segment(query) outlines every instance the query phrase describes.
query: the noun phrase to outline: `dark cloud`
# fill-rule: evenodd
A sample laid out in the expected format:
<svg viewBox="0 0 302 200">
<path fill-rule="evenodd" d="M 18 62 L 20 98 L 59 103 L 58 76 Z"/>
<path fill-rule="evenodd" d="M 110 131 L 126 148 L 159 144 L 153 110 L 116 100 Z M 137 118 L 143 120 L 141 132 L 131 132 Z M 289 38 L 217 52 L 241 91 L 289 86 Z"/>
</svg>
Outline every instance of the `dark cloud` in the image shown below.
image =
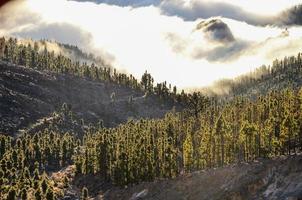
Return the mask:
<svg viewBox="0 0 302 200">
<path fill-rule="evenodd" d="M 219 19 L 210 19 L 212 20 L 207 20 L 200 22 L 197 26 L 197 30 L 202 30 L 208 38 L 209 39 L 213 41 L 215 41 L 223 43 L 227 43 L 235 41 L 234 37 L 230 29 L 226 23 Z"/>
<path fill-rule="evenodd" d="M 160 4 L 161 0 L 77 0 L 75 1 L 84 2 L 88 2 L 101 3 L 105 3 L 111 5 L 125 6 L 138 7 L 154 5 L 155 6 Z"/>
<path fill-rule="evenodd" d="M 219 2 L 210 2 L 196 1 L 192 1 L 190 6 L 186 6 L 184 2 L 179 0 L 164 0 L 160 5 L 163 14 L 174 16 L 178 16 L 186 20 L 190 21 L 195 20 L 199 18 L 204 18 L 204 19 L 216 16 L 220 16 L 241 21 L 244 21 L 250 24 L 257 25 L 265 25 L 270 24 L 274 22 L 274 18 L 263 17 L 252 13 L 248 13 L 238 6 L 235 6 L 227 3 Z"/>
</svg>

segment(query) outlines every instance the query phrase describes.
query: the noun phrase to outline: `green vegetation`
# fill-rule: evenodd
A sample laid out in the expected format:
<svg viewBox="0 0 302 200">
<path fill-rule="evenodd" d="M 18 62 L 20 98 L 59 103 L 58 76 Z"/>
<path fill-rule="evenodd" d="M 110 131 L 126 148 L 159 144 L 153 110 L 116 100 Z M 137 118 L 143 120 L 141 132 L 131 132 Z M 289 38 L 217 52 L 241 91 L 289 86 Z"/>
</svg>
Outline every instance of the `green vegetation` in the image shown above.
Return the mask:
<svg viewBox="0 0 302 200">
<path fill-rule="evenodd" d="M 151 181 L 157 178 L 175 177 L 183 170 L 189 171 L 222 166 L 243 161 L 248 162 L 260 157 L 272 157 L 296 152 L 298 148 L 302 148 L 302 91 L 285 90 L 281 92 L 272 92 L 265 96 L 260 96 L 255 102 L 240 97 L 221 106 L 215 101 L 210 101 L 209 105 L 197 116 L 186 113 L 168 113 L 164 119 L 154 120 L 142 120 L 137 122 L 131 121 L 114 129 L 100 129 L 93 133 L 87 133 L 83 139 L 84 151 L 74 157 L 78 173 L 87 174 L 95 174 L 99 173 L 116 184 L 121 185 L 143 181 Z"/>
<path fill-rule="evenodd" d="M 302 84 L 302 54 L 300 53 L 296 56 L 286 57 L 281 60 L 277 60 L 273 61 L 272 65 L 266 66 L 264 65 L 247 74 L 238 77 L 234 79 L 224 79 L 219 81 L 214 84 L 215 88 L 208 88 L 204 90 L 210 94 L 215 93 L 215 89 L 224 90 L 229 92 L 225 95 L 229 97 L 239 96 L 243 96 L 256 99 L 260 94 L 264 95 L 273 90 L 282 90 L 287 88 L 298 89 Z"/>
<path fill-rule="evenodd" d="M 272 92 L 265 96 L 261 96 L 255 101 L 239 97 L 223 105 L 214 100 L 209 102 L 208 106 L 197 117 L 189 112 L 169 113 L 164 119 L 132 121 L 114 128 L 108 129 L 101 126 L 97 129 L 92 129 L 87 132 L 82 139 L 67 133 L 62 135 L 48 130 L 32 135 L 26 134 L 16 139 L 6 136 L 1 136 L 0 156 L 1 160 L 1 195 L 13 198 L 17 195 L 24 196 L 24 189 L 31 191 L 37 199 L 44 196 L 51 199 L 54 194 L 50 191 L 53 186 L 43 171 L 60 168 L 71 164 L 76 164 L 76 174 L 99 174 L 106 180 L 118 185 L 122 185 L 144 181 L 151 181 L 157 178 L 164 178 L 175 177 L 184 170 L 189 171 L 222 166 L 243 161 L 247 162 L 252 161 L 260 157 L 271 157 L 293 153 L 302 148 L 302 90 L 296 91 L 288 89 L 281 92 Z"/>
<path fill-rule="evenodd" d="M 33 197 L 34 196 L 38 199 L 44 197 L 50 198 L 51 196 L 55 197 L 52 190 L 53 186 L 53 182 L 49 180 L 45 171 L 59 169 L 72 163 L 72 156 L 74 153 L 76 142 L 74 137 L 68 134 L 60 135 L 53 132 L 46 132 L 30 135 L 26 134 L 15 140 L 8 136 L 0 136 L 0 150 L 1 148 L 0 157 L 0 175 L 1 189 L 0 198 L 8 195 L 7 198 L 15 196 L 25 199 L 29 196 Z"/>
<path fill-rule="evenodd" d="M 36 47 L 18 45 L 15 39 L 2 40 L 0 50 L 0 59 L 41 70 L 48 70 L 59 73 L 70 73 L 74 75 L 101 81 L 111 81 L 124 86 L 130 87 L 144 91 L 147 95 L 154 94 L 167 101 L 176 101 L 183 104 L 187 108 L 180 112 L 169 113 L 162 119 L 142 119 L 138 121 L 131 121 L 114 128 L 105 128 L 101 122 L 95 127 L 89 126 L 83 137 L 72 133 L 63 134 L 50 128 L 46 128 L 33 134 L 26 133 L 17 138 L 12 138 L 4 135 L 0 135 L 0 199 L 56 199 L 60 194 L 56 193 L 53 181 L 47 176 L 47 172 L 74 164 L 78 176 L 91 174 L 100 176 L 106 181 L 118 185 L 123 185 L 162 178 L 174 177 L 183 172 L 223 166 L 240 162 L 249 162 L 261 157 L 272 157 L 289 154 L 302 149 L 302 89 L 288 88 L 281 91 L 271 91 L 265 95 L 260 95 L 254 100 L 240 96 L 236 96 L 228 102 L 224 102 L 216 98 L 208 98 L 199 93 L 187 94 L 183 92 L 178 94 L 176 88 L 166 87 L 167 83 L 158 84 L 153 88 L 153 77 L 146 71 L 140 83 L 131 75 L 119 74 L 115 69 L 112 75 L 110 68 L 97 67 L 93 64 L 89 66 L 85 64 L 74 63 L 69 59 L 60 55 L 56 56 L 48 51 L 39 52 Z M 288 77 L 295 75 L 299 77 L 302 71 L 300 53 L 299 56 L 288 59 L 288 63 L 277 62 L 269 70 L 269 74 L 276 77 L 289 73 Z M 65 103 L 61 111 L 65 115 L 73 116 L 70 109 Z M 88 199 L 88 189 L 84 187 L 80 199 Z M 68 178 L 64 178 L 64 185 L 68 188 Z M 56 127 L 56 124 L 50 124 L 49 127 Z M 112 94 L 112 102 L 116 98 Z M 130 107 L 133 99 L 131 98 L 129 104 Z M 261 79 L 266 79 L 264 75 Z"/>
<path fill-rule="evenodd" d="M 155 94 L 169 102 L 180 101 L 184 99 L 183 96 L 177 94 L 177 89 L 175 85 L 172 91 L 171 85 L 167 86 L 167 82 L 160 83 L 153 87 L 154 81 L 151 75 L 146 71 L 142 76 L 141 83 L 132 75 L 117 72 L 117 70 L 106 66 L 96 66 L 95 62 L 89 65 L 85 62 L 81 63 L 78 61 L 73 61 L 69 58 L 60 54 L 56 56 L 53 51 L 48 51 L 46 47 L 41 51 L 37 42 L 34 42 L 34 46 L 19 44 L 17 39 L 13 38 L 5 39 L 4 37 L 0 39 L 0 58 L 5 61 L 39 70 L 46 70 L 58 73 L 69 74 L 90 79 L 97 81 L 101 81 L 119 84 L 120 85 L 145 92 L 150 95 Z M 79 48 L 72 48 L 71 46 L 65 45 L 69 49 L 76 49 L 78 54 Z"/>
</svg>

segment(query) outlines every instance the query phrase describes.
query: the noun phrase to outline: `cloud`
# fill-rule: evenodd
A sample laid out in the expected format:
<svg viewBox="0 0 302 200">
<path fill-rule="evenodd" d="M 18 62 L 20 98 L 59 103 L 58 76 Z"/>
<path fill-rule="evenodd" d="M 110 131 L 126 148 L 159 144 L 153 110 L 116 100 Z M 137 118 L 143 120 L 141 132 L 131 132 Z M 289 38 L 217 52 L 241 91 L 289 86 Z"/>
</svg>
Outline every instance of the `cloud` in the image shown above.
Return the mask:
<svg viewBox="0 0 302 200">
<path fill-rule="evenodd" d="M 114 56 L 100 49 L 95 49 L 92 44 L 93 42 L 93 38 L 90 32 L 85 31 L 78 26 L 70 23 L 62 22 L 50 22 L 44 19 L 41 13 L 33 12 L 25 1 L 13 1 L 1 7 L 0 18 L 0 34 L 13 36 L 19 38 L 38 40 L 45 39 L 62 43 L 67 44 L 71 44 L 79 47 L 88 53 L 98 52 L 98 56 L 102 57 L 106 65 L 110 65 L 115 60 Z M 54 50 L 55 53 L 62 53 L 63 55 L 66 50 L 54 43 L 48 42 L 46 46 L 50 50 Z M 77 57 L 65 52 L 65 56 L 66 55 L 78 61 Z M 19 13 L 24 13 L 20 16 Z"/>
<path fill-rule="evenodd" d="M 249 1 L 243 0 L 233 0 L 231 1 L 225 0 L 156 0 L 75 0 L 81 2 L 92 2 L 98 4 L 102 4 L 115 5 L 124 7 L 128 6 L 133 8 L 155 6 L 161 9 L 162 14 L 170 16 L 177 16 L 188 21 L 194 21 L 201 18 L 205 19 L 218 16 L 246 22 L 253 25 L 259 25 L 263 26 L 268 25 L 277 25 L 279 26 L 297 24 L 301 25 L 300 15 L 301 7 L 294 7 L 302 3 L 298 0 L 291 0 L 290 2 L 286 0 L 268 0 L 264 1 L 260 0 Z"/>
<path fill-rule="evenodd" d="M 215 48 L 208 51 L 204 51 L 201 49 L 196 49 L 195 53 L 191 55 L 195 59 L 206 59 L 210 62 L 223 62 L 228 63 L 237 59 L 242 55 L 244 55 L 245 51 L 249 46 L 250 44 L 246 42 L 241 41 L 239 42 L 235 42 L 228 45 L 224 46 L 215 47 Z"/>
<path fill-rule="evenodd" d="M 209 14 L 200 19 L 196 14 L 196 19 L 184 20 L 184 16 L 163 14 L 163 5 L 170 0 L 164 0 L 160 5 L 152 4 L 139 7 L 111 5 L 100 3 L 59 0 L 45 1 L 29 0 L 14 4 L 6 5 L 0 11 L 0 34 L 29 38 L 42 39 L 54 39 L 62 42 L 74 44 L 103 58 L 110 61 L 114 67 L 131 73 L 138 78 L 147 70 L 152 74 L 157 82 L 166 81 L 182 88 L 207 85 L 220 78 L 231 78 L 247 72 L 263 64 L 269 64 L 274 58 L 295 54 L 300 50 L 302 30 L 299 26 L 288 27 L 289 34 L 284 34 L 284 28 L 276 26 L 261 26 L 246 22 L 246 6 L 243 0 L 233 0 L 243 2 L 237 5 L 244 14 L 239 13 L 237 19 L 225 8 L 225 13 L 230 13 L 228 18 L 223 12 L 220 17 L 206 17 L 213 16 L 218 8 L 212 5 L 222 6 L 217 4 L 217 0 L 210 1 L 202 0 L 191 0 L 178 6 L 185 8 L 189 7 L 188 11 L 196 8 L 189 8 L 196 2 L 202 3 L 208 2 L 207 6 L 214 7 L 208 9 Z M 259 14 L 252 8 L 250 12 L 257 16 L 262 16 L 268 8 L 264 9 L 259 5 Z M 270 11 L 268 16 L 274 16 L 274 13 L 279 13 L 279 8 Z M 223 1 L 223 5 L 234 6 L 230 1 Z M 280 2 L 284 0 L 274 0 Z M 182 0 L 173 0 L 177 2 Z M 12 26 L 8 21 L 12 22 Z"/>
<path fill-rule="evenodd" d="M 264 1 L 258 0 L 251 1 L 241 0 L 234 0 L 230 1 L 226 0 L 211 0 L 213 1 L 205 0 L 163 0 L 160 5 L 163 14 L 171 16 L 178 16 L 188 21 L 194 21 L 200 18 L 204 19 L 218 16 L 246 22 L 253 25 L 259 25 L 263 26 L 268 25 L 282 25 L 285 10 L 292 8 L 292 7 L 301 3 L 299 0 L 285 1 L 287 0 L 268 0 Z"/>
<path fill-rule="evenodd" d="M 230 62 L 235 60 L 242 55 L 245 51 L 250 45 L 250 43 L 246 41 L 240 40 L 236 40 L 227 24 L 223 22 L 220 18 L 211 18 L 207 20 L 203 20 L 197 24 L 196 28 L 185 38 L 183 38 L 180 36 L 169 32 L 166 36 L 167 41 L 169 41 L 172 50 L 176 53 L 185 55 L 186 54 L 193 59 L 205 59 L 210 62 Z"/>
<path fill-rule="evenodd" d="M 35 12 L 31 12 L 27 5 L 25 1 L 11 1 L 0 8 L 1 9 L 0 16 L 0 34 L 5 35 L 11 33 L 9 32 L 19 31 L 23 28 L 40 20 L 40 18 L 39 14 Z M 24 10 L 28 10 L 25 13 Z"/>
<path fill-rule="evenodd" d="M 159 4 L 160 2 L 160 0 L 77 0 L 75 1 L 84 2 L 93 2 L 98 4 L 103 3 L 111 5 L 125 6 L 138 7 L 142 7 L 147 6 L 154 5 L 154 6 Z"/>
<path fill-rule="evenodd" d="M 91 33 L 85 31 L 76 26 L 66 23 L 53 23 L 49 24 L 45 23 L 42 23 L 37 26 L 28 27 L 19 32 L 12 33 L 11 35 L 20 38 L 29 38 L 34 40 L 38 40 L 45 39 L 65 44 L 71 44 L 79 47 L 87 53 L 92 53 L 97 52 L 99 57 L 101 58 L 102 64 L 110 66 L 113 61 L 114 63 L 114 56 L 100 49 L 93 48 L 93 38 Z M 74 60 L 80 60 L 84 62 L 91 63 L 91 60 L 84 60 L 83 58 L 79 58 L 79 55 L 74 55 L 74 52 L 67 51 L 66 48 L 58 46 L 55 42 L 47 42 L 46 46 L 48 50 L 63 54 L 69 57 Z"/>
<path fill-rule="evenodd" d="M 83 46 L 85 44 L 89 44 L 92 38 L 91 34 L 81 29 L 77 26 L 68 23 L 62 22 L 58 22 L 50 23 L 44 20 L 42 15 L 40 13 L 31 11 L 29 5 L 24 1 L 12 1 L 1 8 L 0 17 L 0 33 L 4 35 L 8 34 L 25 38 L 40 39 L 49 39 L 58 41 L 64 43 L 70 43 Z M 22 15 L 19 14 L 22 13 Z"/>
<path fill-rule="evenodd" d="M 181 17 L 186 20 L 191 21 L 201 18 L 205 19 L 210 17 L 219 16 L 234 19 L 241 21 L 245 21 L 251 24 L 264 25 L 268 24 L 272 22 L 272 18 L 268 18 L 264 19 L 256 14 L 250 13 L 237 6 L 224 2 L 219 2 L 197 1 L 191 1 L 189 5 L 184 1 L 180 0 L 166 0 L 161 3 L 160 7 L 163 13 L 167 15 L 173 16 L 175 15 Z"/>
<path fill-rule="evenodd" d="M 253 60 L 257 60 L 258 66 L 262 64 L 258 62 L 260 61 L 268 65 L 274 58 L 281 58 L 286 55 L 291 55 L 296 54 L 299 50 L 298 44 L 299 46 L 302 41 L 299 36 L 301 32 L 301 27 L 293 27 L 287 30 L 276 27 L 259 27 L 246 24 L 246 23 L 224 18 L 209 18 L 198 23 L 197 28 L 193 30 L 190 34 L 184 36 L 173 33 L 167 33 L 166 38 L 170 45 L 172 51 L 185 57 L 190 57 L 195 60 L 206 60 L 212 64 L 216 63 L 224 65 L 238 65 L 238 63 L 242 63 L 243 70 L 249 62 L 244 63 L 244 60 L 248 60 L 253 59 L 252 63 L 257 63 Z"/>
<path fill-rule="evenodd" d="M 25 38 L 31 38 L 37 40 L 38 40 L 42 38 L 58 41 L 63 43 L 72 44 L 79 46 L 85 47 L 86 45 L 89 46 L 91 42 L 92 38 L 91 34 L 84 31 L 75 26 L 71 25 L 67 23 L 52 23 L 50 24 L 44 23 L 40 24 L 38 25 L 40 26 L 34 27 L 36 26 L 32 27 L 25 29 L 24 29 L 20 32 L 13 34 L 13 35 Z"/>
</svg>

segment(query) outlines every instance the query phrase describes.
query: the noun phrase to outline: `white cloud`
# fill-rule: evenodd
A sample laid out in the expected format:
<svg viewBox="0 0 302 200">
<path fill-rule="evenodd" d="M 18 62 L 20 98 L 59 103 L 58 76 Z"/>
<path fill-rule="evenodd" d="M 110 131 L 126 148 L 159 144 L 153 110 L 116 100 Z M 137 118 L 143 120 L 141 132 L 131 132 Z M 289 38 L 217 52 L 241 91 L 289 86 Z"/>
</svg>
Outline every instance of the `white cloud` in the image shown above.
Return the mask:
<svg viewBox="0 0 302 200">
<path fill-rule="evenodd" d="M 225 0 L 188 0 L 191 2 L 189 3 L 198 2 L 203 2 L 211 4 L 212 3 L 224 3 L 241 8 L 247 12 L 253 13 L 259 15 L 267 16 L 268 15 L 273 15 L 277 14 L 282 11 L 300 3 L 302 2 L 299 0 L 289 0 L 291 1 L 285 0 L 254 0 L 250 1 L 244 0 L 231 0 L 233 1 Z"/>
<path fill-rule="evenodd" d="M 206 18 L 219 16 L 246 22 L 250 24 L 256 25 L 283 24 L 282 20 L 286 17 L 282 12 L 292 7 L 301 3 L 301 0 L 290 0 L 292 1 L 284 0 L 255 0 L 251 1 L 245 0 L 182 0 L 163 0 L 160 5 L 162 12 L 167 15 L 176 16 L 182 17 L 183 19 L 191 21 L 200 18 Z"/>
<path fill-rule="evenodd" d="M 228 43 L 215 42 L 209 39 L 202 30 L 196 30 L 196 26 L 202 19 L 190 21 L 184 21 L 182 17 L 163 15 L 160 7 L 152 6 L 132 8 L 112 5 L 60 0 L 48 1 L 30 0 L 20 4 L 4 8 L 5 13 L 12 13 L 16 9 L 25 16 L 30 16 L 27 20 L 21 19 L 12 14 L 4 15 L 5 19 L 0 19 L 0 33 L 30 37 L 32 36 L 53 39 L 78 45 L 86 50 L 93 51 L 97 54 L 114 56 L 113 65 L 120 69 L 126 70 L 138 77 L 147 69 L 154 76 L 156 81 L 167 81 L 181 87 L 195 87 L 207 85 L 220 78 L 229 78 L 237 76 L 263 64 L 270 63 L 273 58 L 297 53 L 302 42 L 299 36 L 302 31 L 300 27 L 289 28 L 290 37 L 279 37 L 284 29 L 276 27 L 251 25 L 244 22 L 228 18 L 220 18 L 229 28 L 235 40 Z M 12 26 L 3 26 L 9 17 L 13 18 L 16 23 Z M 242 9 L 250 7 L 240 0 Z M 275 12 L 280 8 L 266 8 L 271 9 Z M 190 6 L 191 2 L 187 2 L 186 6 Z M 55 34 L 51 34 L 51 30 L 55 30 Z M 280 2 L 286 2 L 282 0 L 274 0 Z"/>
</svg>

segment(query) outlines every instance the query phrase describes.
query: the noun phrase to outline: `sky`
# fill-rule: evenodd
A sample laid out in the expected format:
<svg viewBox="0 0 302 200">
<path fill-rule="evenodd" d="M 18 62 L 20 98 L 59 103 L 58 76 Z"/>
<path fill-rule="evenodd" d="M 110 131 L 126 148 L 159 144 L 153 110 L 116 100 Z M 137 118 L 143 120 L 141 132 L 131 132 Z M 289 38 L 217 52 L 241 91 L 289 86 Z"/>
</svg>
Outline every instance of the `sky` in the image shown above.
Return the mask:
<svg viewBox="0 0 302 200">
<path fill-rule="evenodd" d="M 301 51 L 302 41 L 302 29 L 297 12 L 293 12 L 293 7 L 299 5 L 302 1 L 294 0 L 234 0 L 230 1 L 224 0 L 96 0 L 92 1 L 42 0 L 16 0 L 8 3 L 0 8 L 0 35 L 24 38 L 55 40 L 59 42 L 77 45 L 84 50 L 100 56 L 117 69 L 128 72 L 139 78 L 146 70 L 151 73 L 156 82 L 166 81 L 181 88 L 193 88 L 207 86 L 222 78 L 232 78 L 250 71 L 264 64 L 270 64 L 274 59 L 294 55 Z"/>
</svg>

